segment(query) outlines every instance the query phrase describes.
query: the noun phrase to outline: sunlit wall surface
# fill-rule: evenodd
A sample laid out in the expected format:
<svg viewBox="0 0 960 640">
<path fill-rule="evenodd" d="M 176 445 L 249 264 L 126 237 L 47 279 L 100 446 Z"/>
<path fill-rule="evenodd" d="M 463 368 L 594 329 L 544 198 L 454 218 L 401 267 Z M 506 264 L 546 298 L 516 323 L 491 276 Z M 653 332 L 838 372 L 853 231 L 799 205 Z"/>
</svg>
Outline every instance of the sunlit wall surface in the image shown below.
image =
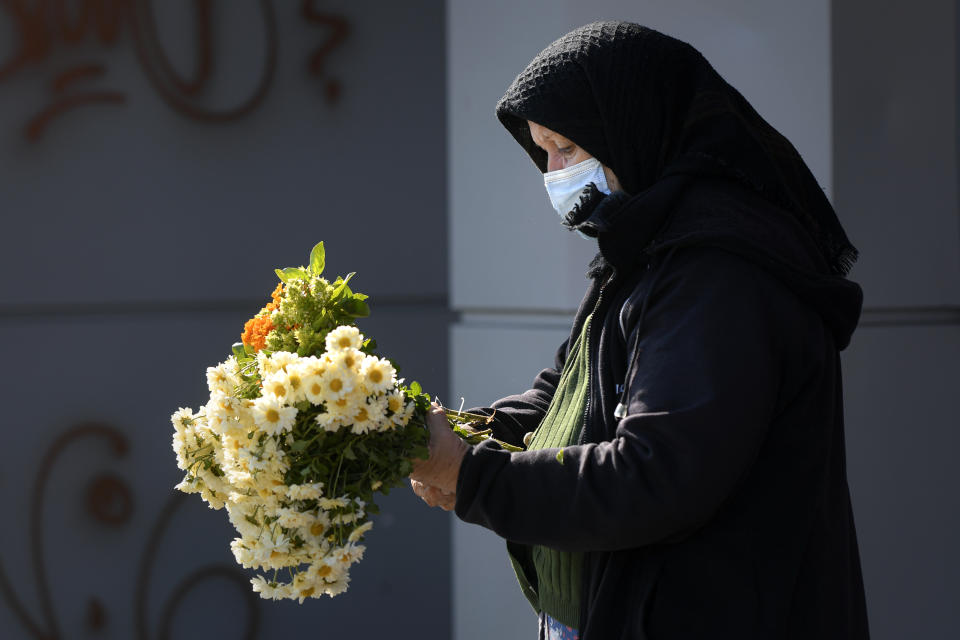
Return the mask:
<svg viewBox="0 0 960 640">
<path fill-rule="evenodd" d="M 449 638 L 449 522 L 402 489 L 385 498 L 349 591 L 334 599 L 266 604 L 254 598 L 228 547 L 233 534 L 224 513 L 207 510 L 197 496 L 176 497 L 171 487 L 180 479 L 171 447 L 170 414 L 180 406 L 199 407 L 206 399 L 204 368 L 225 358 L 247 319 L 263 306 L 275 284 L 274 267 L 303 263 L 315 241 L 326 240 L 329 273 L 356 271 L 355 288 L 371 295 L 372 316 L 360 325 L 426 389 L 445 396 L 447 372 L 444 20 L 442 1 L 207 1 L 70 0 L 0 3 L 0 324 L 3 336 L 3 462 L 0 466 L 0 637 L 180 638 L 381 637 L 400 627 L 437 640 Z M 438 604 L 431 616 L 413 616 L 425 600 Z"/>
</svg>

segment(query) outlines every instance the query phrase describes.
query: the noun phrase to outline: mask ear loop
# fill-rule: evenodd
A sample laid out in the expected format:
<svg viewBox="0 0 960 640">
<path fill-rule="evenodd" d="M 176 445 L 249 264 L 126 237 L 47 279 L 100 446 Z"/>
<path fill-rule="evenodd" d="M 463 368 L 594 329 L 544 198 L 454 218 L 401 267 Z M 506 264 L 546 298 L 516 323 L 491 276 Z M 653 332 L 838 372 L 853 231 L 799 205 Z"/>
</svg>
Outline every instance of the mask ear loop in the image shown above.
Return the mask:
<svg viewBox="0 0 960 640">
<path fill-rule="evenodd" d="M 655 288 L 663 272 L 679 246 L 674 246 L 667 254 L 654 273 L 648 292 L 643 301 L 639 317 L 629 345 L 628 356 L 632 356 L 638 349 L 644 321 L 649 301 L 655 292 Z M 636 374 L 635 360 L 631 360 L 628 366 L 625 377 L 625 383 L 618 402 L 614 412 L 614 417 L 619 420 L 627 416 L 628 393 Z"/>
</svg>

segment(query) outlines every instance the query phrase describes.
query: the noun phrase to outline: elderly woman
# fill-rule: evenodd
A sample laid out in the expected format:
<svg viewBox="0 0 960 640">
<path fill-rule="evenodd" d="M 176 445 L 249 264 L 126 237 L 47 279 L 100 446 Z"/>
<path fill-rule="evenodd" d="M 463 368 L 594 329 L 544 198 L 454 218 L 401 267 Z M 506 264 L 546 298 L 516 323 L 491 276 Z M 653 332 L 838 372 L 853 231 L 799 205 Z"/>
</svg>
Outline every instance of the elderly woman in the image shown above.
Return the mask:
<svg viewBox="0 0 960 640">
<path fill-rule="evenodd" d="M 497 116 L 543 174 L 549 198 L 565 225 L 594 241 L 600 250 L 589 269 L 590 284 L 554 366 L 541 372 L 530 389 L 486 408 L 498 438 L 526 448 L 508 453 L 492 441 L 469 447 L 447 429 L 441 414 L 431 415 L 431 457 L 418 464 L 411 481 L 418 495 L 504 537 L 523 592 L 540 616 L 541 637 L 619 638 L 856 639 L 868 637 L 862 578 L 846 477 L 839 351 L 846 347 L 859 318 L 862 291 L 844 276 L 857 256 L 827 199 L 796 151 L 689 45 L 633 23 L 605 22 L 580 27 L 550 45 L 517 77 L 497 106 Z"/>
</svg>

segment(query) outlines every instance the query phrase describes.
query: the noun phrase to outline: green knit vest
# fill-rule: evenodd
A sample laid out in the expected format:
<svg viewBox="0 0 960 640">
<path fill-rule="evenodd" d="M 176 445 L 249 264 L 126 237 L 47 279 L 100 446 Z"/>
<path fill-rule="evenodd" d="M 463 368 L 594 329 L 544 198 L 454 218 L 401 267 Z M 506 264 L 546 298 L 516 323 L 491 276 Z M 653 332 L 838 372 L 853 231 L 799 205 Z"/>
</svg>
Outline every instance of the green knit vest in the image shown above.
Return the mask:
<svg viewBox="0 0 960 640">
<path fill-rule="evenodd" d="M 583 557 L 581 553 L 564 552 L 538 545 L 529 547 L 529 562 L 525 562 L 511 554 L 510 558 L 524 594 L 538 613 L 545 612 L 557 621 L 574 628 L 579 627 L 582 566 Z M 569 351 L 559 383 L 545 416 L 533 434 L 527 449 L 562 448 L 576 443 L 584 421 L 588 394 L 589 370 L 588 336 L 591 317 L 587 317 L 580 334 Z M 535 580 L 530 580 L 528 573 L 531 568 L 535 574 Z M 558 454 L 556 464 L 562 464 L 562 456 Z"/>
</svg>

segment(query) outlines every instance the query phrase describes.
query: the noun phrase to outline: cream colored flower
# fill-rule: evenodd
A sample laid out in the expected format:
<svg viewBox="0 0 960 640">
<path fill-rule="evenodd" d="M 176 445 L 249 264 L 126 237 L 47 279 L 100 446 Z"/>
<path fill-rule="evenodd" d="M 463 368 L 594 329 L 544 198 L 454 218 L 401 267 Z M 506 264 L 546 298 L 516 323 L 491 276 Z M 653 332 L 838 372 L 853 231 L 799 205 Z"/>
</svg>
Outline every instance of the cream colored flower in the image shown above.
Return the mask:
<svg viewBox="0 0 960 640">
<path fill-rule="evenodd" d="M 340 326 L 329 332 L 326 337 L 326 351 L 333 352 L 348 349 L 360 349 L 364 339 L 357 328 L 352 326 Z"/>
<path fill-rule="evenodd" d="M 236 374 L 237 368 L 236 359 L 232 356 L 215 367 L 208 367 L 206 371 L 207 382 L 210 393 L 220 393 L 230 395 L 232 394 L 239 381 Z"/>
<path fill-rule="evenodd" d="M 284 370 L 279 370 L 266 377 L 263 381 L 263 385 L 262 392 L 264 396 L 270 395 L 277 399 L 282 405 L 290 405 L 294 403 L 292 398 L 293 394 L 289 381 L 288 375 Z"/>
<path fill-rule="evenodd" d="M 403 411 L 406 401 L 406 396 L 402 391 L 394 390 L 386 395 L 388 405 L 388 410 L 393 414 Z"/>
<path fill-rule="evenodd" d="M 320 498 L 318 501 L 318 505 L 322 510 L 328 511 L 333 509 L 342 508 L 350 505 L 351 501 L 345 497 L 340 497 L 338 498 Z"/>
<path fill-rule="evenodd" d="M 229 429 L 230 423 L 235 422 L 242 407 L 240 400 L 231 395 L 218 392 L 213 392 L 205 408 L 205 413 L 208 419 L 208 425 L 213 433 L 222 433 Z"/>
<path fill-rule="evenodd" d="M 356 380 L 355 373 L 350 369 L 340 366 L 335 366 L 327 369 L 324 374 L 320 377 L 322 390 L 321 394 L 324 400 L 328 405 L 335 402 L 344 398 L 354 390 Z"/>
<path fill-rule="evenodd" d="M 357 349 L 351 348 L 340 350 L 328 354 L 330 362 L 332 366 L 342 368 L 357 374 L 365 356 L 362 352 Z"/>
<path fill-rule="evenodd" d="M 298 361 L 290 364 L 286 367 L 288 394 L 288 402 L 292 404 L 303 401 L 306 397 L 305 382 L 308 378 L 313 377 L 308 371 L 304 363 Z"/>
<path fill-rule="evenodd" d="M 268 355 L 261 351 L 257 353 L 257 368 L 262 380 L 279 371 L 285 371 L 287 366 L 297 360 L 297 355 L 290 352 L 278 351 Z"/>
<path fill-rule="evenodd" d="M 253 591 L 260 594 L 261 598 L 272 600 L 279 600 L 284 598 L 285 594 L 285 590 L 281 588 L 279 584 L 274 582 L 268 582 L 261 576 L 257 576 L 250 581 L 252 585 Z"/>
<path fill-rule="evenodd" d="M 307 528 L 307 531 L 316 538 L 321 538 L 329 527 L 331 526 L 331 521 L 329 515 L 324 511 L 320 510 L 313 515 L 313 519 Z"/>
<path fill-rule="evenodd" d="M 289 499 L 294 500 L 314 500 L 321 497 L 322 493 L 323 483 L 317 483 L 286 486 L 286 494 Z"/>
<path fill-rule="evenodd" d="M 331 432 L 339 430 L 343 424 L 341 420 L 345 417 L 339 413 L 322 412 L 315 415 L 315 421 L 320 427 L 329 432 Z"/>
<path fill-rule="evenodd" d="M 363 359 L 360 368 L 360 376 L 365 386 L 370 393 L 384 393 L 394 388 L 396 383 L 396 370 L 387 359 L 378 358 L 374 356 L 368 356 Z"/>
<path fill-rule="evenodd" d="M 274 395 L 266 395 L 254 401 L 253 415 L 256 426 L 271 436 L 291 429 L 297 414 L 297 408 L 284 406 Z"/>
<path fill-rule="evenodd" d="M 413 415 L 415 408 L 415 403 L 412 401 L 406 404 L 402 410 L 392 415 L 391 418 L 394 423 L 399 426 L 406 426 Z"/>
<path fill-rule="evenodd" d="M 311 524 L 313 519 L 310 515 L 290 508 L 280 508 L 275 515 L 277 518 L 276 522 L 285 529 L 296 529 L 305 528 Z"/>
<path fill-rule="evenodd" d="M 359 541 L 367 531 L 368 532 L 373 526 L 372 521 L 368 521 L 353 530 L 349 536 L 348 541 L 352 543 Z"/>
<path fill-rule="evenodd" d="M 359 435 L 373 431 L 379 430 L 381 425 L 385 421 L 386 400 L 381 398 L 372 398 L 367 400 L 356 409 L 350 421 L 352 433 Z"/>
<path fill-rule="evenodd" d="M 313 373 L 309 368 L 307 374 L 303 379 L 303 393 L 305 399 L 314 405 L 321 405 L 326 401 L 323 384 L 324 380 L 322 374 Z"/>
</svg>

